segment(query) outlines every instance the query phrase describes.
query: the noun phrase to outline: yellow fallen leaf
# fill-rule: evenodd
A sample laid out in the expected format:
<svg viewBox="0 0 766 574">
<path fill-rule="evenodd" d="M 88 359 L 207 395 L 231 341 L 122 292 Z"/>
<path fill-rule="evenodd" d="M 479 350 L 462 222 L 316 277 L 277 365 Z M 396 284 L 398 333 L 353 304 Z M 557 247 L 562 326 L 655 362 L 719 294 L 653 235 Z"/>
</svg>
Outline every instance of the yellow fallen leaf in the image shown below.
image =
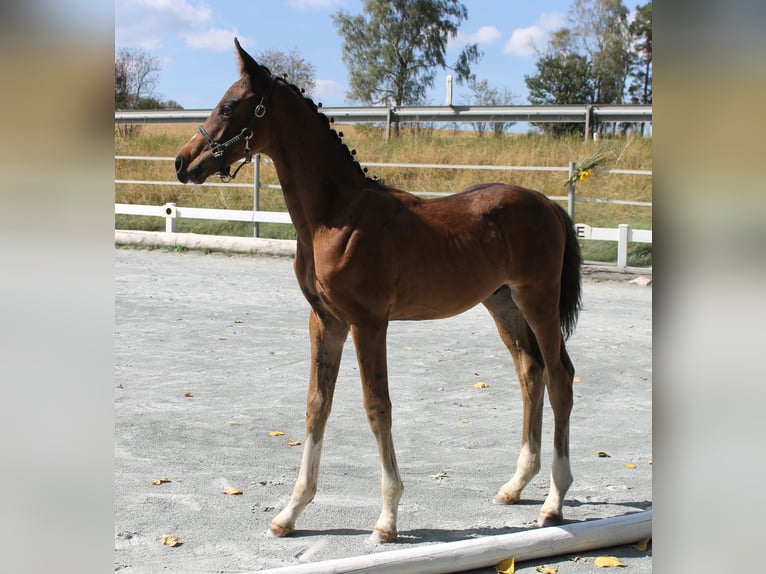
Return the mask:
<svg viewBox="0 0 766 574">
<path fill-rule="evenodd" d="M 538 566 L 535 571 L 542 573 L 540 574 L 557 574 L 558 570 L 558 567 Z"/>
<path fill-rule="evenodd" d="M 632 546 L 635 550 L 642 552 L 646 551 L 650 540 L 650 538 L 647 538 L 640 541 Z"/>
<path fill-rule="evenodd" d="M 160 485 L 162 484 L 171 482 L 169 478 L 165 477 L 162 478 L 153 480 L 152 483 L 154 485 Z"/>
<path fill-rule="evenodd" d="M 161 540 L 163 545 L 174 547 L 180 544 L 180 539 L 176 536 L 163 534 Z"/>
<path fill-rule="evenodd" d="M 595 453 L 598 457 L 607 458 L 611 457 L 610 456 L 610 455 L 603 451 L 599 451 Z"/>
<path fill-rule="evenodd" d="M 241 421 L 237 420 L 228 420 L 230 421 L 225 421 L 226 424 L 231 425 L 239 425 Z"/>
<path fill-rule="evenodd" d="M 600 556 L 594 559 L 595 566 L 603 568 L 610 567 L 625 567 L 626 565 L 620 561 L 617 557 L 609 556 Z"/>
<path fill-rule="evenodd" d="M 412 347 L 410 346 L 406 346 L 405 345 L 404 350 L 412 350 Z"/>
<path fill-rule="evenodd" d="M 285 433 L 281 431 L 269 431 L 269 436 L 275 437 L 284 435 Z"/>
<path fill-rule="evenodd" d="M 624 464 L 625 468 L 631 469 L 635 469 L 636 468 L 636 464 L 632 463 L 626 463 Z"/>
<path fill-rule="evenodd" d="M 297 446 L 301 445 L 301 442 L 299 441 L 295 441 L 291 439 L 288 439 L 287 442 L 288 446 Z"/>
<path fill-rule="evenodd" d="M 487 388 L 490 386 L 485 382 L 481 381 L 477 381 L 473 386 L 478 389 Z"/>
<path fill-rule="evenodd" d="M 515 557 L 510 558 L 502 561 L 495 566 L 497 574 L 514 574 L 515 570 Z"/>
<path fill-rule="evenodd" d="M 573 380 L 574 383 L 577 383 L 582 382 L 582 378 L 580 377 L 574 377 Z"/>
<path fill-rule="evenodd" d="M 458 423 L 461 424 L 469 424 L 470 422 L 470 421 L 466 419 L 460 418 L 459 420 L 458 418 Z"/>
<path fill-rule="evenodd" d="M 444 387 L 438 387 L 437 390 L 438 392 L 442 392 L 444 391 Z"/>
<path fill-rule="evenodd" d="M 223 494 L 232 495 L 240 495 L 244 493 L 239 489 L 233 486 L 228 486 L 223 490 Z"/>
</svg>

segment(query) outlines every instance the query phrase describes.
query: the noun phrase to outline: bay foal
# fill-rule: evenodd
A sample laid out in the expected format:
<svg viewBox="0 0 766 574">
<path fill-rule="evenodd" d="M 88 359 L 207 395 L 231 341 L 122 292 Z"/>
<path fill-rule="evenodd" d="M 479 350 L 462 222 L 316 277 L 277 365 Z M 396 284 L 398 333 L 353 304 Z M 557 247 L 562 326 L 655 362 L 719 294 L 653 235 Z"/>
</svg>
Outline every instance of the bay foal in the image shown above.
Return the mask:
<svg viewBox="0 0 766 574">
<path fill-rule="evenodd" d="M 350 331 L 355 346 L 363 388 L 364 407 L 380 453 L 382 509 L 370 540 L 377 543 L 396 540 L 398 505 L 403 489 L 391 434 L 392 416 L 387 377 L 386 332 L 391 320 L 423 320 L 453 316 L 482 302 L 495 320 L 500 336 L 512 355 L 523 398 L 522 444 L 515 473 L 493 497 L 496 504 L 514 504 L 540 467 L 543 398 L 546 387 L 554 416 L 554 443 L 550 491 L 540 511 L 539 525 L 558 524 L 562 519 L 562 502 L 572 481 L 569 459 L 569 427 L 574 369 L 563 342 L 574 328 L 580 305 L 580 253 L 572 222 L 563 209 L 536 191 L 498 183 L 482 184 L 440 199 L 426 200 L 367 178 L 327 119 L 300 91 L 255 62 L 235 40 L 241 75 L 175 159 L 179 181 L 201 183 L 216 173 L 224 180 L 233 177 L 228 166 L 241 158 L 249 162 L 252 153 L 264 153 L 272 158 L 297 235 L 296 278 L 310 306 L 311 357 L 306 416 L 306 435 L 300 471 L 289 503 L 270 523 L 270 532 L 281 537 L 294 531 L 297 518 L 316 493 L 321 449 L 344 343 Z"/>
</svg>

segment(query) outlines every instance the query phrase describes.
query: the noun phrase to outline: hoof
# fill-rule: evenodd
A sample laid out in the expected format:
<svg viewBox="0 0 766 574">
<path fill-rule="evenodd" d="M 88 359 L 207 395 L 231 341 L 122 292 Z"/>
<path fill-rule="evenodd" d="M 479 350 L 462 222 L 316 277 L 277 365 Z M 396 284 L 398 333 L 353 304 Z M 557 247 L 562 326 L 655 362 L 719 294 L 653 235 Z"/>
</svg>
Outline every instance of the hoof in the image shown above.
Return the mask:
<svg viewBox="0 0 766 574">
<path fill-rule="evenodd" d="M 279 525 L 272 522 L 269 526 L 267 533 L 269 536 L 276 537 L 285 537 L 293 532 L 293 528 L 284 527 Z"/>
<path fill-rule="evenodd" d="M 509 505 L 517 503 L 521 498 L 518 496 L 512 496 L 508 494 L 501 490 L 497 492 L 492 501 L 493 504 L 498 505 Z"/>
<path fill-rule="evenodd" d="M 397 538 L 397 532 L 386 532 L 378 529 L 374 529 L 371 535 L 368 539 L 368 544 L 372 545 L 376 545 L 389 543 L 394 542 Z"/>
<path fill-rule="evenodd" d="M 541 512 L 538 519 L 538 527 L 542 527 L 555 526 L 559 525 L 563 522 L 563 518 L 562 514 L 558 513 L 548 512 Z"/>
</svg>

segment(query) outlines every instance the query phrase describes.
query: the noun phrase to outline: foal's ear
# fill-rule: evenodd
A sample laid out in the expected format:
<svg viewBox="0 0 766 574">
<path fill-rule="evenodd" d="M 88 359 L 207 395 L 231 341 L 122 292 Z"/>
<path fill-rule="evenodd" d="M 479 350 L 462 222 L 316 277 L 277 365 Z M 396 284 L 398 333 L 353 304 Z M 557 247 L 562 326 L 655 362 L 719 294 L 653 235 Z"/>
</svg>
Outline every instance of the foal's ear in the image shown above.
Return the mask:
<svg viewBox="0 0 766 574">
<path fill-rule="evenodd" d="M 259 67 L 255 60 L 242 48 L 237 38 L 235 37 L 234 41 L 238 53 L 240 74 L 243 76 L 247 75 L 252 76 L 256 75 L 256 73 Z"/>
</svg>

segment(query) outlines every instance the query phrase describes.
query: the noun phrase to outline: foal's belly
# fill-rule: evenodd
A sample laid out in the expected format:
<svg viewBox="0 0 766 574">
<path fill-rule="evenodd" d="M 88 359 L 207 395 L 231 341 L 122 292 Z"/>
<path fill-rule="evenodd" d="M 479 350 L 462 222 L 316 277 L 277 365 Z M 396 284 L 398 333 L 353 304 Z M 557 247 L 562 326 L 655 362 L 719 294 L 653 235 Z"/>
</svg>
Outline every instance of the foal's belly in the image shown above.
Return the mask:
<svg viewBox="0 0 766 574">
<path fill-rule="evenodd" d="M 459 314 L 482 302 L 504 283 L 503 274 L 488 272 L 472 272 L 465 270 L 446 275 L 431 280 L 416 278 L 410 279 L 410 283 L 400 278 L 390 315 L 391 320 L 426 320 L 444 318 Z"/>
</svg>

